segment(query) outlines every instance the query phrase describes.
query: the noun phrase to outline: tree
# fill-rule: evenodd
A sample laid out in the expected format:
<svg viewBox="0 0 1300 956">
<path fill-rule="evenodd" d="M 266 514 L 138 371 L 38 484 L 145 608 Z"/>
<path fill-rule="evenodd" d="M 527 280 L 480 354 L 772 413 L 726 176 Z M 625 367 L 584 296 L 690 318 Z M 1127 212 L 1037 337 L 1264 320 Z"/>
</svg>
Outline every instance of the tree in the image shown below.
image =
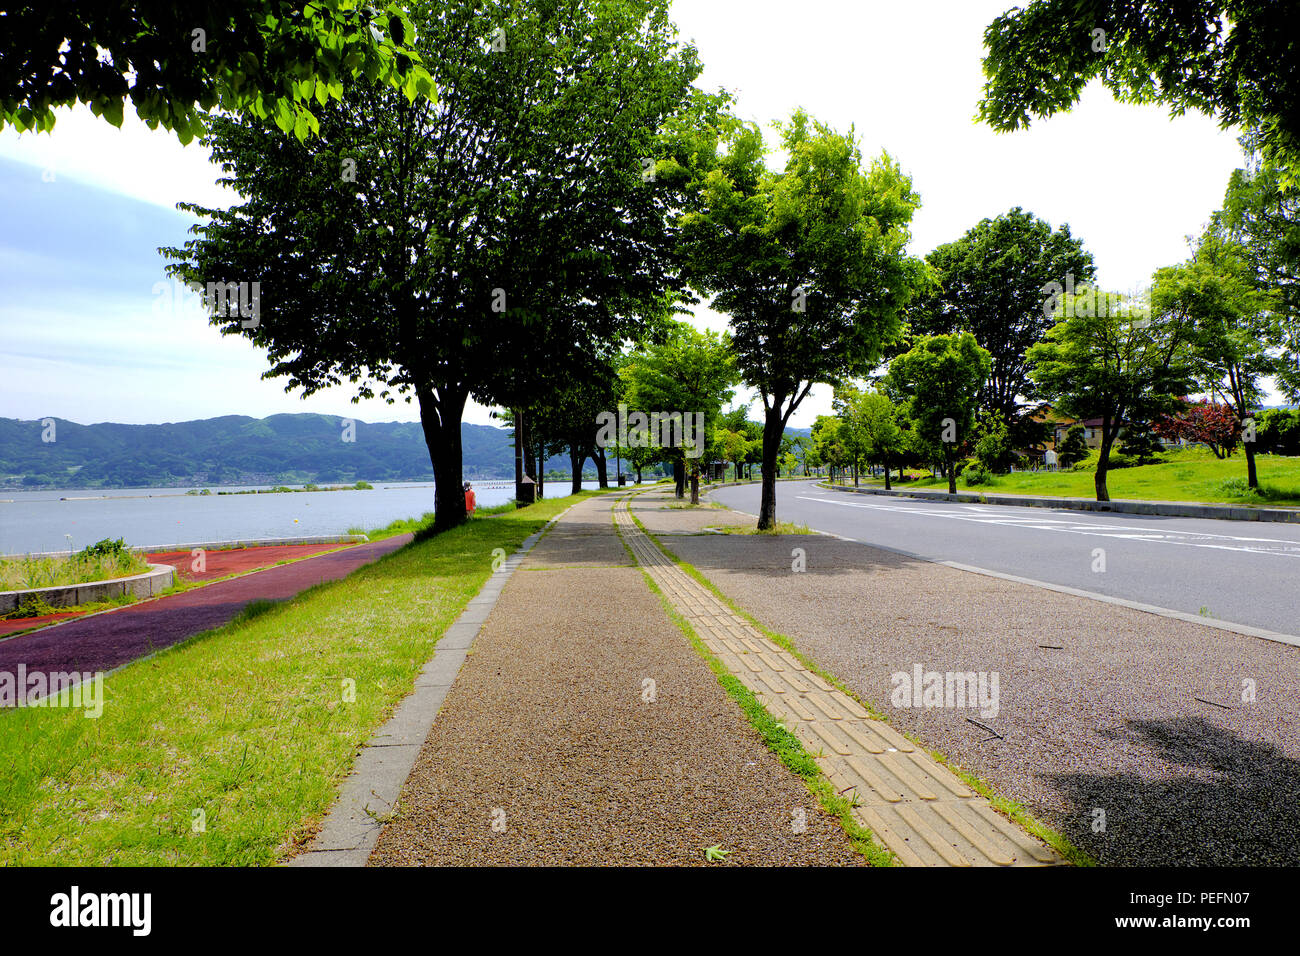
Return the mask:
<svg viewBox="0 0 1300 956">
<path fill-rule="evenodd" d="M 907 400 L 907 411 L 919 438 L 931 445 L 941 448 L 951 495 L 956 493 L 955 453 L 958 444 L 967 441 L 973 428 L 980 389 L 984 386 L 991 369 L 990 354 L 978 344 L 973 335 L 965 332 L 951 335 L 922 336 L 915 341 L 910 351 L 893 359 L 884 383 L 886 390 Z"/>
<path fill-rule="evenodd" d="M 1183 317 L 1176 312 L 1149 317 L 1116 294 L 1094 295 L 1090 288 L 1075 296 L 1063 295 L 1057 306 L 1058 322 L 1047 332 L 1045 340 L 1029 348 L 1032 377 L 1058 410 L 1075 418 L 1101 418 L 1100 453 L 1094 481 L 1097 501 L 1110 501 L 1106 482 L 1110 453 L 1120 429 L 1129 420 L 1148 420 L 1171 409 L 1188 388 L 1191 372 L 1186 349 L 1191 330 Z"/>
<path fill-rule="evenodd" d="M 891 489 L 890 468 L 906 447 L 907 435 L 899 423 L 900 411 L 887 396 L 879 392 L 846 388 L 835 391 L 835 402 L 839 416 L 847 429 L 854 435 L 854 447 L 861 447 L 864 459 L 883 466 L 886 491 Z"/>
<path fill-rule="evenodd" d="M 321 136 L 303 145 L 250 118 L 212 120 L 211 146 L 245 202 L 226 210 L 183 206 L 208 218 L 184 249 L 164 250 L 178 261 L 169 270 L 186 282 L 260 285 L 265 315 L 241 316 L 238 307 L 218 308 L 212 322 L 269 350 L 270 371 L 307 393 L 348 381 L 359 397 L 416 400 L 435 473 L 436 528 L 464 521 L 459 426 L 467 397 L 518 410 L 558 379 L 586 372 L 590 358 L 660 322 L 679 289 L 669 214 L 681 204 L 680 188 L 644 177 L 644 158 L 672 157 L 669 122 L 689 125 L 714 102 L 691 89 L 700 67 L 691 48 L 678 49 L 664 1 L 560 0 L 537 9 L 459 0 L 418 19 L 417 46 L 433 66 L 442 95 L 437 103 L 413 101 L 383 85 L 351 83 L 342 102 L 321 107 Z M 503 50 L 490 42 L 500 28 L 508 38 Z"/>
<path fill-rule="evenodd" d="M 816 464 L 830 468 L 832 480 L 840 470 L 848 467 L 851 459 L 844 440 L 844 422 L 836 416 L 817 416 L 811 431 L 811 438 L 815 452 Z"/>
<path fill-rule="evenodd" d="M 730 400 L 738 377 L 728 338 L 709 330 L 703 332 L 684 322 L 675 322 L 662 341 L 643 344 L 625 365 L 621 373 L 627 383 L 626 401 L 629 407 L 644 415 L 658 415 L 660 442 L 665 454 L 678 462 L 691 480 L 691 504 L 699 504 L 699 466 L 723 405 Z M 684 424 L 691 415 L 691 431 L 683 427 L 681 436 L 664 434 L 663 415 L 680 415 Z M 695 447 L 687 447 L 693 439 Z"/>
<path fill-rule="evenodd" d="M 1275 295 L 1274 307 L 1278 323 L 1280 354 L 1275 376 L 1278 387 L 1291 403 L 1300 401 L 1300 191 L 1283 189 L 1283 173 L 1259 156 L 1256 145 L 1250 136 L 1243 136 L 1242 141 L 1248 155 L 1247 166 L 1232 173 L 1225 196 L 1223 208 L 1214 215 L 1211 228 L 1225 237 L 1236 241 L 1241 254 L 1252 267 L 1257 288 Z"/>
<path fill-rule="evenodd" d="M 1006 474 L 1017 461 L 1018 457 L 1011 443 L 1006 422 L 995 413 L 985 413 L 980 419 L 977 426 L 977 436 L 974 449 L 975 456 L 986 471 L 993 474 Z"/>
<path fill-rule="evenodd" d="M 215 110 L 247 112 L 258 119 L 272 121 L 301 140 L 320 131 L 313 106 L 343 99 L 345 82 L 362 78 L 387 84 L 411 98 L 432 96 L 434 83 L 414 45 L 415 34 L 407 13 L 395 2 L 381 8 L 348 0 L 317 0 L 306 4 L 284 0 L 218 0 L 199 4 L 169 0 L 127 0 L 111 3 L 44 1 L 12 4 L 0 16 L 6 38 L 0 59 L 0 129 L 10 122 L 21 130 L 50 131 L 55 123 L 54 108 L 79 102 L 120 128 L 127 99 L 150 128 L 165 127 L 186 144 L 203 132 L 204 115 Z"/>
<path fill-rule="evenodd" d="M 1291 456 L 1300 456 L 1300 410 L 1275 408 L 1266 410 L 1256 416 L 1256 432 L 1257 442 L 1261 450 L 1268 453 Z"/>
<path fill-rule="evenodd" d="M 705 143 L 699 149 L 700 207 L 684 215 L 685 274 L 696 290 L 713 296 L 713 307 L 730 316 L 738 364 L 744 383 L 758 390 L 764 409 L 761 501 L 757 527 L 770 530 L 776 522 L 776 463 L 788 419 L 818 381 L 832 384 L 869 370 L 887 344 L 901 335 L 901 312 L 928 273 L 923 263 L 907 256 L 908 225 L 919 202 L 909 179 L 886 153 L 864 170 L 852 129 L 844 136 L 797 110 L 788 123 L 777 125 L 788 161 L 779 173 L 763 166 L 764 143 L 757 127 L 734 125 Z"/>
<path fill-rule="evenodd" d="M 1092 257 L 1064 224 L 1054 231 L 1048 223 L 1017 207 L 994 219 L 984 219 L 958 240 L 938 247 L 926 257 L 938 275 L 938 286 L 908 311 L 912 332 L 920 334 L 947 334 L 968 330 L 991 355 L 991 372 L 981 394 L 980 409 L 997 413 L 1010 431 L 1012 443 L 1023 443 L 1020 400 L 1036 398 L 1036 388 L 1028 374 L 1025 353 L 1053 323 L 1049 292 L 1086 284 L 1096 275 Z"/>
<path fill-rule="evenodd" d="M 1205 402 L 1194 403 L 1182 401 L 1177 409 L 1156 419 L 1153 426 L 1157 435 L 1168 439 L 1206 445 L 1219 460 L 1230 456 L 1241 438 L 1241 422 L 1232 409 L 1224 404 Z"/>
<path fill-rule="evenodd" d="M 1075 424 L 1069 428 L 1057 452 L 1059 466 L 1063 468 L 1071 468 L 1088 458 L 1089 449 L 1086 443 L 1083 426 Z"/>
<path fill-rule="evenodd" d="M 1122 453 L 1137 464 L 1149 464 L 1158 461 L 1157 456 L 1164 448 L 1149 421 L 1134 421 L 1127 425 L 1120 440 Z"/>
<path fill-rule="evenodd" d="M 1300 74 L 1293 67 L 1300 58 L 1300 7 L 1293 3 L 1264 0 L 1036 0 L 997 17 L 985 32 L 985 88 L 979 117 L 998 131 L 1013 130 L 1072 107 L 1089 81 L 1099 79 L 1119 100 L 1138 103 L 1161 102 L 1176 116 L 1192 108 L 1218 117 L 1224 129 L 1239 125 L 1260 130 L 1264 153 L 1286 171 L 1294 185 L 1300 154 L 1300 114 L 1295 107 L 1300 91 Z"/>
<path fill-rule="evenodd" d="M 1194 373 L 1201 388 L 1213 396 L 1221 396 L 1234 413 L 1240 430 L 1263 395 L 1261 378 L 1275 374 L 1279 367 L 1275 344 L 1282 336 L 1275 308 L 1275 297 L 1257 287 L 1243 248 L 1210 231 L 1203 236 L 1193 258 L 1183 265 L 1158 269 L 1152 294 L 1152 307 L 1164 313 L 1176 313 L 1195 330 L 1192 342 Z M 1258 488 L 1253 432 L 1246 435 L 1245 448 L 1249 488 Z"/>
</svg>

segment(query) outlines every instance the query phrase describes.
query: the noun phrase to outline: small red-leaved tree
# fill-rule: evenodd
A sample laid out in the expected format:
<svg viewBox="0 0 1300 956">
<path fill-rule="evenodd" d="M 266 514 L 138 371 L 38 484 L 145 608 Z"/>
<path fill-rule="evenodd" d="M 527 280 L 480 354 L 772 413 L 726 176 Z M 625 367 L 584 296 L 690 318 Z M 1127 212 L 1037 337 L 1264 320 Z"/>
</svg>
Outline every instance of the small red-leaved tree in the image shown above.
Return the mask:
<svg viewBox="0 0 1300 956">
<path fill-rule="evenodd" d="M 1175 414 L 1157 418 L 1153 423 L 1153 429 L 1159 436 L 1168 440 L 1181 440 L 1204 444 L 1220 459 L 1230 456 L 1241 437 L 1241 426 L 1234 412 L 1228 405 L 1203 402 L 1199 403 L 1184 402 L 1182 410 Z"/>
</svg>

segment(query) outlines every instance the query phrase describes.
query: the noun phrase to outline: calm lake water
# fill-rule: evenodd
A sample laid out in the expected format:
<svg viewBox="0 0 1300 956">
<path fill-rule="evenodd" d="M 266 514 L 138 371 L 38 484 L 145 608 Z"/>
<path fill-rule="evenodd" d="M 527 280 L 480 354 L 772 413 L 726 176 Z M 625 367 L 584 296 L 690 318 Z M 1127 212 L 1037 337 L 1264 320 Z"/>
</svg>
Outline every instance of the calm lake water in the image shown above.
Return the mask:
<svg viewBox="0 0 1300 956">
<path fill-rule="evenodd" d="M 378 529 L 397 519 L 414 518 L 434 510 L 434 483 L 419 483 L 376 483 L 372 490 L 239 495 L 218 495 L 216 491 L 244 490 L 248 487 L 213 489 L 209 496 L 186 495 L 187 489 L 125 489 L 0 491 L 0 554 L 68 550 L 70 534 L 73 550 L 106 538 L 123 538 L 132 546 L 150 546 L 244 538 L 263 538 L 345 534 L 350 528 Z M 501 504 L 514 498 L 513 480 L 473 481 L 479 506 Z M 549 495 L 568 494 L 569 481 L 547 481 Z M 594 482 L 584 482 L 584 487 L 597 487 Z"/>
</svg>

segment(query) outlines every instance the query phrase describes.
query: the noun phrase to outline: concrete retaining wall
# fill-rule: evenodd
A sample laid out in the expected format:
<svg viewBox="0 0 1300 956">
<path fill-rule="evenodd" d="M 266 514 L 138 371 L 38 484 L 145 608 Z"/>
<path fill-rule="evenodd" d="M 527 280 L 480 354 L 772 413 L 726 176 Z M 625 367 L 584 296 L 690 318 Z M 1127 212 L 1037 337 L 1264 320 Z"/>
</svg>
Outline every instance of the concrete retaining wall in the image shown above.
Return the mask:
<svg viewBox="0 0 1300 956">
<path fill-rule="evenodd" d="M 876 488 L 832 486 L 823 484 L 824 488 L 838 492 L 905 497 L 942 501 L 1086 511 L 1178 517 L 1300 523 L 1300 509 L 1279 509 L 1257 508 L 1226 504 L 1220 505 L 1157 501 L 1112 500 L 1106 502 L 1083 498 L 1057 498 L 960 492 L 953 496 L 945 492 L 884 490 Z"/>
<path fill-rule="evenodd" d="M 15 610 L 25 601 L 36 598 L 53 607 L 71 607 L 83 604 L 108 600 L 130 593 L 139 598 L 150 597 L 163 591 L 174 583 L 175 570 L 171 565 L 151 564 L 148 572 L 129 577 L 112 580 L 25 590 L 0 592 L 0 614 L 6 614 Z"/>
</svg>

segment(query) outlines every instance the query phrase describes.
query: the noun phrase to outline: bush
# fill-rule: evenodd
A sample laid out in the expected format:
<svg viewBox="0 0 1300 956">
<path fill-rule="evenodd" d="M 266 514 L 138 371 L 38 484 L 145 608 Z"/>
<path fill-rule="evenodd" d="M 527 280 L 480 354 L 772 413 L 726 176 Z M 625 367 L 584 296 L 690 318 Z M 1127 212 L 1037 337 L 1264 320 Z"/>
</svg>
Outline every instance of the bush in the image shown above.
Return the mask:
<svg viewBox="0 0 1300 956">
<path fill-rule="evenodd" d="M 79 559 L 94 559 L 110 557 L 131 557 L 131 552 L 122 538 L 110 539 L 106 538 L 86 547 L 75 557 Z"/>
<path fill-rule="evenodd" d="M 1059 465 L 1063 468 L 1071 469 L 1088 458 L 1090 452 L 1085 440 L 1083 427 L 1079 425 L 1073 425 L 1067 432 L 1066 436 L 1057 451 Z"/>
</svg>

